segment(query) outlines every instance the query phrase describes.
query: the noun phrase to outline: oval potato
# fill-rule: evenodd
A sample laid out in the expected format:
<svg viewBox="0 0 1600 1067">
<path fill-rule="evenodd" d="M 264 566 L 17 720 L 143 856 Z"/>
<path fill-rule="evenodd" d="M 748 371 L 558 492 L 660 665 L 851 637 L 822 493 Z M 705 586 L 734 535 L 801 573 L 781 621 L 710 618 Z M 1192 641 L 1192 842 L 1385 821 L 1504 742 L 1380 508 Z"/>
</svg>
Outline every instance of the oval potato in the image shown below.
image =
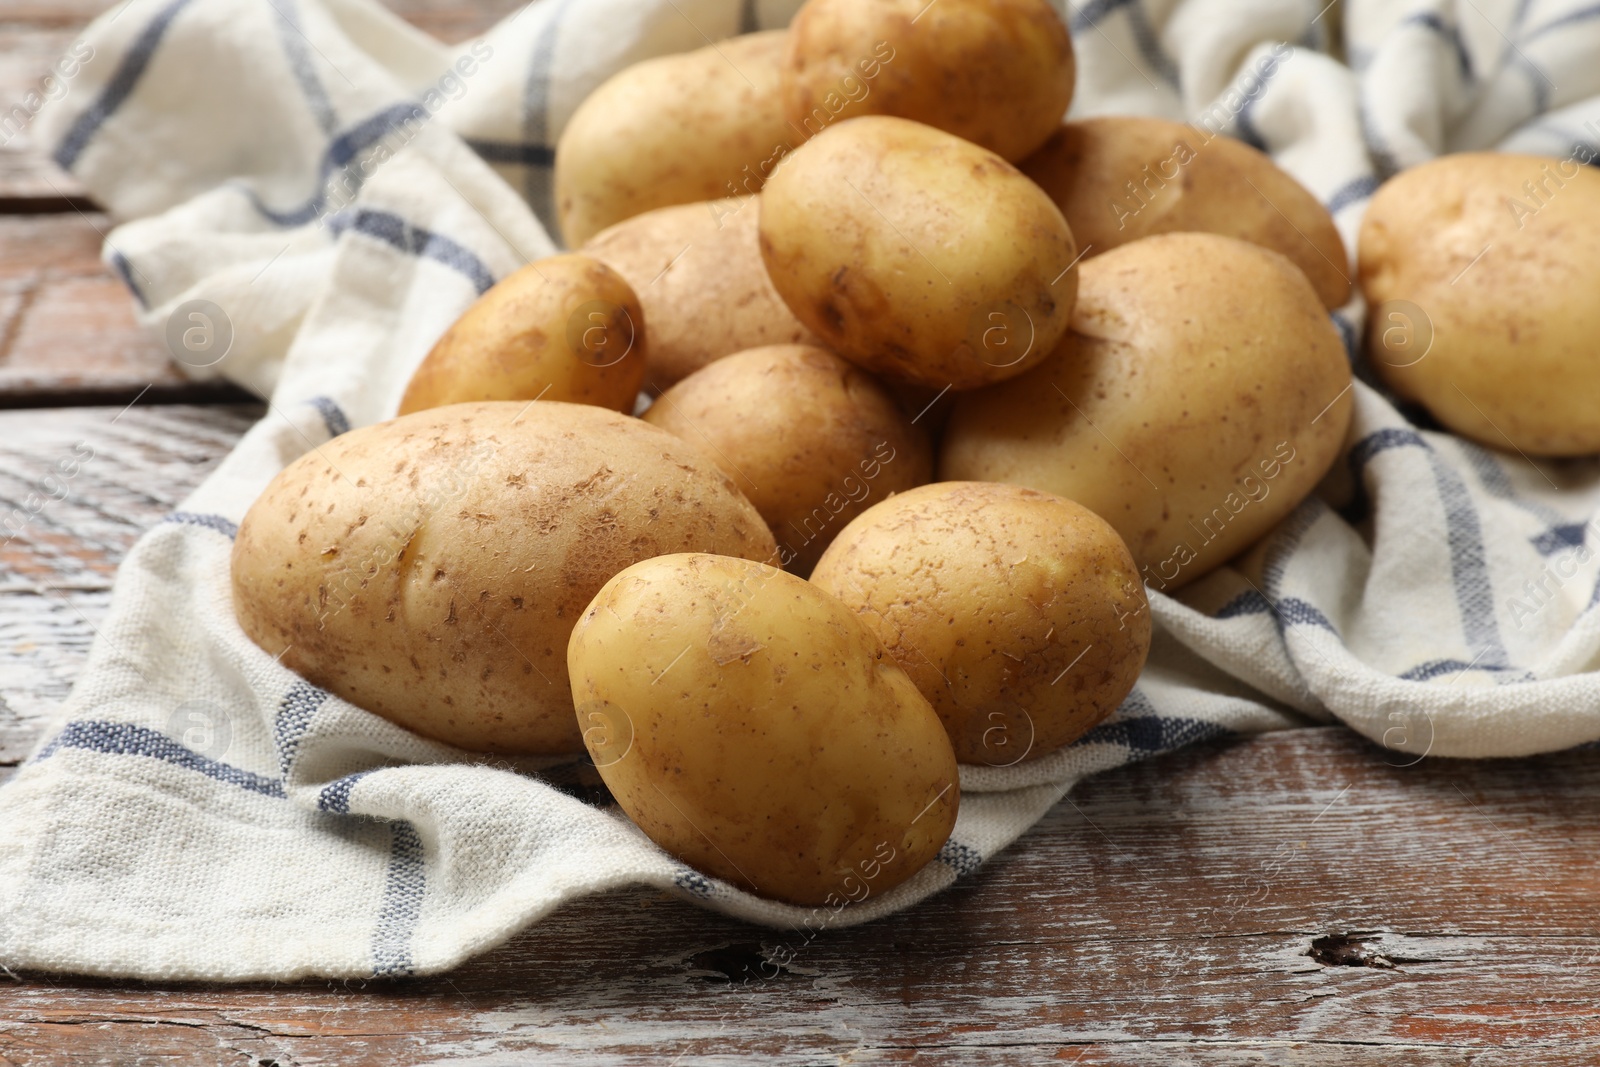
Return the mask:
<svg viewBox="0 0 1600 1067">
<path fill-rule="evenodd" d="M 582 250 L 623 275 L 639 296 L 650 334 L 645 384 L 659 392 L 716 360 L 749 348 L 775 344 L 815 343 L 816 337 L 798 321 L 774 289 L 761 258 L 758 235 L 759 206 L 754 197 L 661 208 L 630 218 L 594 236 Z"/>
<path fill-rule="evenodd" d="M 939 720 L 910 679 L 848 610 L 811 584 L 770 566 L 713 555 L 679 554 L 647 560 L 620 573 L 600 591 L 573 631 L 568 654 L 574 704 L 588 750 L 604 782 L 633 821 L 665 850 L 706 873 L 767 897 L 799 904 L 828 905 L 880 895 L 907 879 L 937 855 L 954 825 L 960 798 L 956 762 Z"/>
<path fill-rule="evenodd" d="M 824 349 L 794 344 L 759 348 L 729 356 L 697 372 L 666 392 L 646 412 L 643 418 L 701 448 L 740 486 L 773 531 L 783 568 L 806 575 L 833 537 L 873 502 L 929 481 L 933 456 L 927 439 L 904 415 L 893 397 L 866 373 Z"/>
<path fill-rule="evenodd" d="M 564 254 L 531 263 L 503 279 L 475 302 L 441 337 L 414 373 L 400 402 L 399 415 L 464 402 L 538 399 L 596 405 L 631 412 L 644 377 L 647 357 L 644 315 L 637 296 L 622 276 L 595 258 Z"/>
<path fill-rule="evenodd" d="M 960 762 L 1007 766 L 1043 756 L 1077 739 L 1112 713 L 1133 688 L 1149 652 L 1151 624 L 1145 592 L 1134 560 L 1119 536 L 1103 519 L 1073 501 L 1018 486 L 972 482 L 940 482 L 910 490 L 871 507 L 840 534 L 817 564 L 810 581 L 845 604 L 874 633 L 940 715 Z"/>
<path fill-rule="evenodd" d="M 647 60 L 626 68 L 595 89 L 575 110 L 558 140 L 553 177 L 559 222 L 567 247 L 577 248 L 603 229 L 654 208 L 757 193 L 780 158 L 803 140 L 784 119 L 778 93 L 778 68 L 785 44 L 785 30 L 743 35 L 690 52 Z"/>
<path fill-rule="evenodd" d="M 752 506 L 700 453 L 663 431 L 600 407 L 540 401 L 458 405 L 429 410 L 346 433 L 299 458 L 276 476 L 240 524 L 232 556 L 233 607 L 246 635 L 314 684 L 417 733 L 475 751 L 511 754 L 564 754 L 582 751 L 566 674 L 566 644 L 574 623 L 604 582 L 639 559 L 691 549 L 768 559 L 776 555 L 771 535 Z"/>
<path fill-rule="evenodd" d="M 1307 275 L 1324 306 L 1333 310 L 1349 301 L 1351 286 L 1348 253 L 1330 214 L 1310 192 L 1263 153 L 1241 141 L 1183 124 L 1150 117 L 1108 116 L 1063 123 L 1037 152 L 1021 164 L 1022 170 L 1045 190 L 1062 211 L 1087 258 L 1154 234 L 1189 231 L 1215 233 L 1255 243 L 1286 256 Z"/>
<path fill-rule="evenodd" d="M 1068 27 L 1045 0 L 809 0 L 792 21 L 780 79 L 783 105 L 788 120 L 810 137 L 837 120 L 872 114 L 896 116 L 935 126 L 1016 162 L 1037 148 L 1062 120 L 1074 95 L 1075 63 Z"/>
<path fill-rule="evenodd" d="M 934 388 L 969 389 L 1018 375 L 1044 359 L 1067 328 L 1076 290 L 1076 244 L 1060 212 L 1034 183 L 997 155 L 934 128 L 900 118 L 869 116 L 833 125 L 788 157 L 769 182 L 761 199 L 760 236 L 762 253 L 774 286 L 798 318 L 840 355 L 877 374 Z"/>
<path fill-rule="evenodd" d="M 938 473 L 942 479 L 996 481 L 1023 485 L 1075 500 L 1106 519 L 1127 544 L 1150 587 L 1173 590 L 1225 563 L 1265 534 L 1312 491 L 1340 453 L 1353 408 L 1350 368 L 1342 342 L 1305 276 L 1282 256 L 1248 243 L 1217 235 L 1186 233 L 1149 237 L 1085 262 L 1072 330 L 1048 362 L 1026 376 L 959 399 L 946 430 Z"/>
<path fill-rule="evenodd" d="M 1600 364 L 1595 358 L 1600 331 L 1600 172 L 1578 161 L 1499 153 L 1461 153 L 1403 171 L 1380 188 L 1367 209 L 1359 239 L 1359 272 L 1368 307 L 1368 353 L 1377 373 L 1399 396 L 1422 403 L 1445 427 L 1488 446 L 1542 456 L 1581 456 L 1600 452 Z"/>
</svg>

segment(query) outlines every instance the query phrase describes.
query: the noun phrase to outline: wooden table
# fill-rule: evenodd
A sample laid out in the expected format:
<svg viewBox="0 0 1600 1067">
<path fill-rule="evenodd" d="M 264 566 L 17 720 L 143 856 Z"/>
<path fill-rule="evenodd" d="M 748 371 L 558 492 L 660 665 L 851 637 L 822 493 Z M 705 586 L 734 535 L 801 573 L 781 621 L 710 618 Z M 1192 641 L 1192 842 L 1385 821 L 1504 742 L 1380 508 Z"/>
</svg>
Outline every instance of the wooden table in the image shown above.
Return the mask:
<svg viewBox="0 0 1600 1067">
<path fill-rule="evenodd" d="M 1600 1061 L 1600 753 L 1476 763 L 1400 758 L 1339 729 L 1317 728 L 1201 747 L 1093 779 L 971 882 L 893 920 L 823 935 L 774 978 L 763 954 L 779 939 L 645 890 L 575 904 L 498 951 L 438 980 L 257 987 L 162 986 L 0 972 L 0 1065 L 53 1065 L 514 1063 L 533 1058 L 576 1064 L 779 1063 L 1358 1064 L 1589 1065 Z M 133 321 L 127 296 L 97 260 L 106 223 L 76 184 L 17 139 L 0 156 L 0 520 L 21 504 L 56 460 L 84 440 L 96 451 L 66 499 L 48 506 L 0 552 L 0 782 L 15 772 L 81 668 L 117 563 L 134 539 L 185 496 L 261 411 L 227 390 L 187 386 Z M 0 102 L 20 98 L 100 0 L 0 0 Z M 396 7 L 423 28 L 459 40 L 512 6 L 397 0 Z"/>
</svg>

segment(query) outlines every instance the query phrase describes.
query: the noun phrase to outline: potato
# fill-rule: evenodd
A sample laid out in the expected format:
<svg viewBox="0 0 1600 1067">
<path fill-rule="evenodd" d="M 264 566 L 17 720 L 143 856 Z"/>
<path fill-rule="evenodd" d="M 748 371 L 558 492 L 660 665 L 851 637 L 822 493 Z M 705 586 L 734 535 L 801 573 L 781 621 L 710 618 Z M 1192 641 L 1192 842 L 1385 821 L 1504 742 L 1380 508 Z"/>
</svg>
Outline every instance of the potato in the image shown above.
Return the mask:
<svg viewBox="0 0 1600 1067">
<path fill-rule="evenodd" d="M 803 139 L 785 121 L 778 95 L 778 69 L 785 42 L 785 31 L 771 31 L 728 39 L 698 50 L 647 60 L 624 69 L 597 88 L 574 111 L 558 141 L 553 175 L 559 223 L 568 247 L 577 247 L 608 226 L 655 208 L 757 193 L 779 159 Z"/>
<path fill-rule="evenodd" d="M 1600 329 L 1600 174 L 1579 155 L 1565 160 L 1498 153 L 1467 153 L 1446 156 L 1398 174 L 1379 189 L 1366 213 L 1359 239 L 1359 274 L 1368 309 L 1368 357 L 1386 384 L 1402 397 L 1420 402 L 1447 428 L 1486 445 L 1539 456 L 1578 456 L 1600 453 L 1600 365 L 1595 358 Z"/>
<path fill-rule="evenodd" d="M 968 389 L 1018 375 L 1043 360 L 1067 328 L 1076 290 L 1076 245 L 1063 217 L 1039 188 L 999 156 L 934 128 L 899 118 L 870 116 L 833 125 L 786 158 L 761 197 L 760 234 L 762 253 L 774 286 L 797 317 L 835 351 L 870 371 L 934 388 Z"/>
<path fill-rule="evenodd" d="M 701 448 L 744 491 L 773 531 L 783 568 L 806 575 L 833 537 L 872 502 L 929 481 L 933 469 L 929 440 L 903 415 L 894 398 L 865 373 L 824 349 L 799 345 L 761 347 L 731 356 L 702 369 L 663 394 L 643 418 Z"/>
<path fill-rule="evenodd" d="M 775 545 L 756 511 L 721 473 L 683 442 L 638 420 L 596 407 L 543 401 L 469 404 L 433 409 L 346 433 L 300 458 L 276 476 L 242 521 L 232 556 L 234 607 L 243 630 L 256 644 L 316 685 L 420 734 L 470 750 L 510 754 L 562 754 L 582 751 L 566 674 L 566 646 L 573 624 L 605 581 L 639 559 L 689 549 L 774 559 Z"/>
<path fill-rule="evenodd" d="M 1123 537 L 1149 586 L 1169 592 L 1221 565 L 1264 535 L 1309 494 L 1339 454 L 1352 413 L 1351 373 L 1341 340 L 1306 277 L 1284 257 L 1246 242 L 1211 234 L 1183 233 L 1145 238 L 1083 263 L 1079 300 L 1070 332 L 1045 364 L 1019 379 L 959 398 L 945 434 L 939 467 L 941 479 L 996 481 L 1024 485 L 1071 499 L 1099 514 Z"/>
<path fill-rule="evenodd" d="M 791 123 L 811 136 L 841 119 L 871 114 L 898 116 L 935 126 L 1016 162 L 1037 148 L 1063 119 L 1074 92 L 1075 63 L 1067 26 L 1045 0 L 808 0 L 793 20 L 782 65 L 781 89 L 784 112 Z"/>
<path fill-rule="evenodd" d="M 1307 275 L 1325 308 L 1344 306 L 1350 295 L 1350 270 L 1346 249 L 1329 213 L 1308 190 L 1261 152 L 1243 142 L 1194 127 L 1151 117 L 1108 116 L 1063 123 L 1039 151 L 1021 164 L 1023 171 L 1046 191 L 1062 211 L 1087 258 L 1147 236 L 1180 231 L 1210 232 L 1234 237 L 1269 248 L 1289 258 Z"/>
<path fill-rule="evenodd" d="M 1151 624 L 1143 585 L 1128 547 L 1103 519 L 1073 501 L 1017 486 L 972 482 L 943 482 L 916 488 L 873 506 L 848 526 L 825 552 L 810 581 L 851 608 L 912 679 L 942 720 L 960 762 L 1007 766 L 1042 756 L 1075 740 L 1112 713 L 1133 688 L 1150 648 Z"/>
<path fill-rule="evenodd" d="M 625 278 L 638 294 L 650 329 L 646 385 L 659 392 L 717 359 L 748 348 L 785 343 L 815 343 L 816 339 L 794 316 L 772 286 L 760 254 L 758 232 L 759 207 L 753 198 L 672 206 L 647 212 L 608 228 L 584 245 L 583 252 L 607 264 Z"/>
<path fill-rule="evenodd" d="M 769 566 L 709 554 L 679 554 L 643 561 L 608 581 L 573 630 L 568 656 L 574 706 L 592 759 L 616 800 L 640 828 L 667 851 L 702 871 L 764 896 L 798 904 L 837 905 L 884 893 L 907 879 L 937 855 L 953 827 L 960 799 L 956 760 L 937 717 L 909 678 L 849 610 L 809 583 Z"/>
<path fill-rule="evenodd" d="M 539 399 L 591 404 L 622 411 L 632 411 L 644 376 L 647 357 L 645 320 L 638 298 L 622 276 L 594 258 L 564 254 L 531 263 L 503 279 L 482 296 L 445 332 L 413 374 L 400 403 L 399 414 L 472 401 Z"/>
</svg>

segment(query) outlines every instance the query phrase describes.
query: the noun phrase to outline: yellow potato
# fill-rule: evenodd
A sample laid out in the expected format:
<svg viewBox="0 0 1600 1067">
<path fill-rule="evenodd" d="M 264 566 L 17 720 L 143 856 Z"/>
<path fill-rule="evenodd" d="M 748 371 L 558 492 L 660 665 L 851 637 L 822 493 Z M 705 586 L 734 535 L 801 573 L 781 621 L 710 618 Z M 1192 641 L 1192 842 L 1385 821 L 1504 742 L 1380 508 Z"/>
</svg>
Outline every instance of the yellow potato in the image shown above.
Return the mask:
<svg viewBox="0 0 1600 1067">
<path fill-rule="evenodd" d="M 1010 482 L 1067 497 L 1104 517 L 1123 538 L 1151 588 L 1170 591 L 1220 566 L 1263 536 L 1311 492 L 1339 454 L 1353 409 L 1350 367 L 1339 336 L 1303 273 L 1282 256 L 1234 238 L 1186 232 L 1150 237 L 1085 262 L 1072 330 L 1044 365 L 1019 379 L 959 398 L 946 431 L 939 466 L 941 479 Z"/>
<path fill-rule="evenodd" d="M 462 402 L 539 399 L 596 405 L 631 412 L 644 376 L 647 357 L 644 316 L 638 299 L 622 276 L 594 258 L 566 254 L 531 263 L 502 280 L 482 296 L 445 332 L 414 373 L 400 402 L 399 415 Z"/>
<path fill-rule="evenodd" d="M 741 36 L 690 52 L 647 60 L 622 70 L 591 93 L 571 116 L 558 141 L 553 176 L 560 226 L 568 247 L 577 247 L 608 226 L 655 208 L 757 193 L 779 159 L 802 139 L 784 119 L 778 93 L 778 68 L 785 42 L 784 30 Z"/>
<path fill-rule="evenodd" d="M 1365 216 L 1359 240 L 1360 281 L 1368 304 L 1368 353 L 1374 367 L 1395 393 L 1424 405 L 1447 428 L 1489 446 L 1542 456 L 1582 456 L 1600 451 L 1600 361 L 1600 172 L 1582 164 L 1594 154 L 1584 150 L 1565 160 L 1511 154 L 1469 153 L 1446 156 L 1398 174 L 1377 191 Z"/>
<path fill-rule="evenodd" d="M 760 212 L 755 198 L 671 206 L 635 216 L 603 231 L 585 245 L 582 252 L 607 264 L 625 278 L 638 294 L 650 329 L 646 385 L 659 392 L 717 359 L 748 348 L 785 343 L 814 343 L 816 339 L 794 316 L 772 286 L 760 254 L 757 227 Z"/>
<path fill-rule="evenodd" d="M 573 699 L 589 752 L 605 784 L 635 823 L 664 849 L 702 871 L 764 896 L 799 904 L 838 905 L 880 895 L 907 879 L 938 854 L 954 824 L 960 798 L 955 757 L 937 717 L 912 682 L 850 611 L 809 583 L 771 567 L 716 555 L 679 554 L 648 560 L 621 572 L 599 592 L 574 629 L 568 653 Z"/>
<path fill-rule="evenodd" d="M 989 149 L 1014 162 L 1036 149 L 1063 119 L 1074 92 L 1075 63 L 1068 28 L 1046 0 L 809 0 L 793 20 L 782 68 L 782 100 L 787 119 L 810 137 L 840 119 L 872 114 L 899 116 L 935 126 Z"/>
<path fill-rule="evenodd" d="M 1064 123 L 1036 154 L 1021 163 L 1022 170 L 1048 193 L 1062 211 L 1087 258 L 1150 235 L 1186 231 L 1210 232 L 1234 237 L 1269 248 L 1291 259 L 1307 276 L 1325 307 L 1333 309 L 1348 302 L 1351 286 L 1347 251 L 1329 213 L 1310 192 L 1261 152 L 1240 141 L 1183 124 L 1147 117 L 1109 116 Z"/>
<path fill-rule="evenodd" d="M 899 118 L 868 116 L 833 125 L 786 158 L 761 197 L 760 236 L 762 253 L 774 286 L 797 317 L 835 351 L 870 371 L 933 388 L 969 389 L 1018 375 L 1043 360 L 1067 328 L 1076 289 L 1076 245 L 1062 215 L 1038 187 L 998 155 L 931 127 Z"/>
<path fill-rule="evenodd" d="M 796 344 L 759 348 L 729 356 L 695 373 L 662 395 L 643 418 L 701 448 L 741 487 L 773 531 L 783 568 L 806 575 L 833 537 L 873 502 L 926 482 L 932 475 L 932 457 L 928 439 L 902 414 L 893 397 L 868 375 L 824 349 Z"/>
<path fill-rule="evenodd" d="M 810 581 L 845 604 L 874 633 L 940 715 L 960 762 L 1007 766 L 1042 756 L 1075 740 L 1112 713 L 1132 689 L 1149 652 L 1151 624 L 1143 585 L 1128 547 L 1104 520 L 1073 501 L 1017 486 L 972 482 L 943 482 L 916 488 L 873 506 L 847 527 L 824 554 Z"/>
<path fill-rule="evenodd" d="M 471 750 L 512 754 L 561 754 L 582 751 L 566 673 L 566 642 L 579 615 L 607 579 L 640 559 L 688 549 L 774 559 L 775 545 L 756 511 L 718 470 L 678 439 L 632 418 L 590 405 L 500 402 L 441 407 L 352 431 L 304 455 L 276 476 L 242 521 L 232 556 L 234 608 L 243 630 L 256 644 L 313 683 L 417 733 Z"/>
</svg>

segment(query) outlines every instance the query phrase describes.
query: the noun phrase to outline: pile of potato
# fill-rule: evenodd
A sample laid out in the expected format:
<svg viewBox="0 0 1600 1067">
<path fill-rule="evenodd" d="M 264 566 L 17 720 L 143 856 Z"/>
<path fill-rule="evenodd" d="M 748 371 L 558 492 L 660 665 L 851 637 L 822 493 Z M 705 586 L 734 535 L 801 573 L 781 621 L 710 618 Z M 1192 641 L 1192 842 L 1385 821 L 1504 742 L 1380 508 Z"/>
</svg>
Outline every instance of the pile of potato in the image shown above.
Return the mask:
<svg viewBox="0 0 1600 1067">
<path fill-rule="evenodd" d="M 345 434 L 283 470 L 242 522 L 232 563 L 237 615 L 248 636 L 312 682 L 414 731 L 480 753 L 588 755 L 625 812 L 657 843 L 700 870 L 776 900 L 835 905 L 898 885 L 939 853 L 957 817 L 959 763 L 1001 767 L 1040 758 L 1085 735 L 1130 693 L 1151 645 L 1146 585 L 1171 592 L 1235 557 L 1286 516 L 1335 462 L 1352 415 L 1351 368 L 1327 310 L 1348 300 L 1347 254 L 1325 209 L 1259 151 L 1194 128 L 1142 117 L 1063 122 L 1075 76 L 1069 31 L 1044 0 L 809 0 L 790 27 L 640 64 L 615 75 L 575 112 L 560 141 L 555 174 L 567 254 L 533 263 L 497 284 L 440 339 L 409 382 L 398 419 Z M 1399 261 L 1437 281 L 1427 214 L 1382 212 L 1383 240 L 1362 270 L 1380 293 L 1417 291 Z M 1427 400 L 1439 391 L 1419 375 L 1405 384 Z"/>
</svg>

